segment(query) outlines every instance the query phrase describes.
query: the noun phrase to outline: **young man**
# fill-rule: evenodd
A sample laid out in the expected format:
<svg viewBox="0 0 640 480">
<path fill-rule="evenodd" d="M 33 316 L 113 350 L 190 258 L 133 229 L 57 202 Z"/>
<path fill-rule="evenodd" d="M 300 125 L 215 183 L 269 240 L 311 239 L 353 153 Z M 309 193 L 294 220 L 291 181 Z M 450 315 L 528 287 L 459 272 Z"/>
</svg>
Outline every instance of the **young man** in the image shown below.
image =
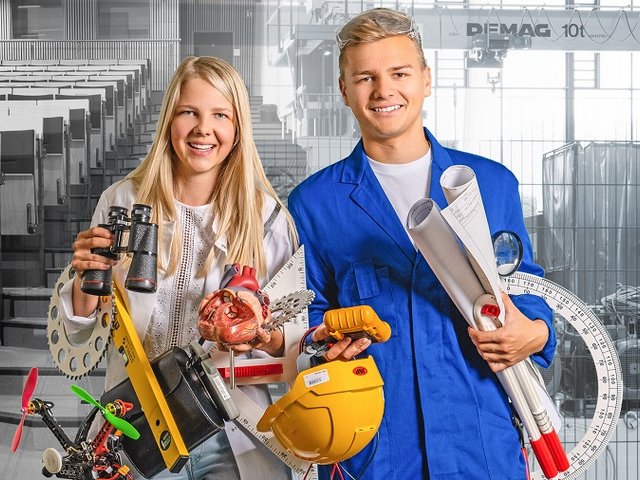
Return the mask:
<svg viewBox="0 0 640 480">
<path fill-rule="evenodd" d="M 385 382 L 385 415 L 376 440 L 344 465 L 354 478 L 396 480 L 417 479 L 448 480 L 525 479 L 525 462 L 507 398 L 493 373 L 531 355 L 540 365 L 549 366 L 555 346 L 551 311 L 541 299 L 527 295 L 512 299 L 505 295 L 506 325 L 496 332 L 471 332 L 423 257 L 418 253 L 405 229 L 407 213 L 415 201 L 429 195 L 442 209 L 447 205 L 439 182 L 442 171 L 454 164 L 469 165 L 477 176 L 491 231 L 510 230 L 520 236 L 525 247 L 521 270 L 540 275 L 543 271 L 533 263 L 531 247 L 523 221 L 516 179 L 505 167 L 487 159 L 442 147 L 422 123 L 422 103 L 430 93 L 431 75 L 424 59 L 417 27 L 411 18 L 390 9 L 373 9 L 350 20 L 338 33 L 341 94 L 360 125 L 363 137 L 350 156 L 313 175 L 292 192 L 288 202 L 306 253 L 308 285 L 317 293 L 310 311 L 312 325 L 319 325 L 327 309 L 368 303 L 392 327 L 393 335 L 387 343 L 371 345 L 366 339 L 337 341 L 325 357 L 348 359 L 366 349 L 375 359 Z M 327 334 L 321 326 L 314 335 L 316 341 Z M 321 474 L 328 479 L 328 469 Z"/>
</svg>

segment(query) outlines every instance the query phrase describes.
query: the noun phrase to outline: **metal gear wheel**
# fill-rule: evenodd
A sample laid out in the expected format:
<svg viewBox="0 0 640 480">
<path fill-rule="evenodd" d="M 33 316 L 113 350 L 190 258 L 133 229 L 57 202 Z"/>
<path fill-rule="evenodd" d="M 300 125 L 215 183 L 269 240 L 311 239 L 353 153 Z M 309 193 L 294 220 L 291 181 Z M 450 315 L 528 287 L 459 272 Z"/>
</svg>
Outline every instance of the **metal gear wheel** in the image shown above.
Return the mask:
<svg viewBox="0 0 640 480">
<path fill-rule="evenodd" d="M 73 340 L 69 338 L 62 320 L 60 312 L 60 292 L 64 285 L 75 276 L 75 272 L 69 264 L 57 280 L 54 288 L 49 307 L 48 314 L 47 339 L 54 364 L 62 374 L 73 380 L 81 378 L 89 374 L 98 365 L 105 355 L 111 336 L 111 314 L 106 314 L 107 309 L 110 313 L 111 297 L 100 297 L 97 320 L 94 328 L 89 331 L 74 336 Z"/>
<path fill-rule="evenodd" d="M 271 303 L 270 308 L 272 315 L 272 321 L 264 328 L 268 330 L 272 330 L 283 325 L 286 322 L 292 319 L 306 308 L 313 300 L 315 296 L 314 292 L 310 290 L 301 290 L 293 292 L 282 297 Z"/>
</svg>

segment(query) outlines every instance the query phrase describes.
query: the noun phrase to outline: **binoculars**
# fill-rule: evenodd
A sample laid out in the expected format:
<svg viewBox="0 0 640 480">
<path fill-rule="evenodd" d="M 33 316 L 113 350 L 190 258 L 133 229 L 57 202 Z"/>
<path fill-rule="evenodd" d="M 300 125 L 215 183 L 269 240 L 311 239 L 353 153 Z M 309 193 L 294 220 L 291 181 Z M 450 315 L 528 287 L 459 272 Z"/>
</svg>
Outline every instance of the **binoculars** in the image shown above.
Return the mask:
<svg viewBox="0 0 640 480">
<path fill-rule="evenodd" d="M 125 253 L 132 259 L 127 275 L 125 283 L 126 288 L 133 291 L 150 293 L 156 291 L 157 283 L 157 224 L 151 223 L 151 207 L 141 204 L 134 204 L 129 218 L 127 209 L 119 206 L 110 207 L 108 215 L 108 223 L 98 225 L 112 232 L 115 238 L 113 245 L 109 248 L 93 248 L 91 252 L 112 259 L 118 259 L 121 253 Z M 112 286 L 112 268 L 105 270 L 86 270 L 82 278 L 81 289 L 84 293 L 99 296 L 111 295 Z M 125 235 L 129 231 L 128 242 L 125 245 Z"/>
</svg>

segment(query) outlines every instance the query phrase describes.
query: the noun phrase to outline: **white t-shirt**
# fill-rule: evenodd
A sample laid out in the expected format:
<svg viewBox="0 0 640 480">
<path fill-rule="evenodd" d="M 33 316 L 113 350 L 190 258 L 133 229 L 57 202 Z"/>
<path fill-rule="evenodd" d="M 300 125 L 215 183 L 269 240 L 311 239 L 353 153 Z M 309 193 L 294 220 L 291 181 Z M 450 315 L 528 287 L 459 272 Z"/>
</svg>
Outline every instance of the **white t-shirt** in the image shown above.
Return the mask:
<svg viewBox="0 0 640 480">
<path fill-rule="evenodd" d="M 408 213 L 415 202 L 428 196 L 429 191 L 432 156 L 431 149 L 422 157 L 409 163 L 397 164 L 382 163 L 366 156 L 372 169 L 406 231 L 406 226 Z"/>
</svg>

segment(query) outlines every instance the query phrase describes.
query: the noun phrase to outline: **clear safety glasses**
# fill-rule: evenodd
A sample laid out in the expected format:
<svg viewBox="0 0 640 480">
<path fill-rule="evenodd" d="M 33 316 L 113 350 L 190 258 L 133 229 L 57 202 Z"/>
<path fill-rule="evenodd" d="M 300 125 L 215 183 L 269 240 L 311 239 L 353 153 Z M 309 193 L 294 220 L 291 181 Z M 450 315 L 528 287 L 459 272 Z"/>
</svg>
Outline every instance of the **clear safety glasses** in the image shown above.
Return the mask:
<svg viewBox="0 0 640 480">
<path fill-rule="evenodd" d="M 405 35 L 412 39 L 417 39 L 417 43 L 421 45 L 421 37 L 414 19 L 399 12 L 392 12 L 384 11 L 376 12 L 375 10 L 370 12 L 369 19 L 375 23 L 382 29 L 393 35 Z M 336 42 L 340 51 L 353 40 L 353 30 L 355 22 L 353 20 L 346 23 L 336 34 Z"/>
</svg>

